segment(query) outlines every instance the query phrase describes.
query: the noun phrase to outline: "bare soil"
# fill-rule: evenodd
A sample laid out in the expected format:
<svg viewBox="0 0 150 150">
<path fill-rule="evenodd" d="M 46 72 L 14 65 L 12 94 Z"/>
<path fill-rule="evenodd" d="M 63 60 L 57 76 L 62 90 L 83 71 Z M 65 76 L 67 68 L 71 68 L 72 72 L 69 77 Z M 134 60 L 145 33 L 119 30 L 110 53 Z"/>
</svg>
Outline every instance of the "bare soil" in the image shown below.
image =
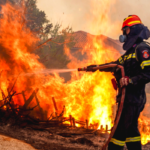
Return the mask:
<svg viewBox="0 0 150 150">
<path fill-rule="evenodd" d="M 2 135 L 0 135 L 0 150 L 37 150 L 31 146 L 31 145 L 19 140 L 6 136 Z"/>
<path fill-rule="evenodd" d="M 99 131 L 93 132 L 92 130 L 88 130 L 83 128 L 63 127 L 50 127 L 46 129 L 42 130 L 42 129 L 35 130 L 32 126 L 24 127 L 24 128 L 17 125 L 12 125 L 9 123 L 4 123 L 0 122 L 0 134 L 6 135 L 13 138 L 24 141 L 25 142 L 33 146 L 35 149 L 40 150 L 99 150 L 106 141 L 109 134 L 107 133 L 102 133 Z M 148 145 L 143 146 L 142 150 L 150 150 L 150 144 L 146 144 Z"/>
</svg>

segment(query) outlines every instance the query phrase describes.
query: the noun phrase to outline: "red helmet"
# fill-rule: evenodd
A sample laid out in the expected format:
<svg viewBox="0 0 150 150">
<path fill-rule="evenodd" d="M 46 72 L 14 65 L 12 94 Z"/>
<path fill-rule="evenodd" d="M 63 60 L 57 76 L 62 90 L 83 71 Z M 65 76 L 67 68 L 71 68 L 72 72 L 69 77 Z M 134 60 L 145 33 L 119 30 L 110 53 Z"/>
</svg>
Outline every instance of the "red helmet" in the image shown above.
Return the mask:
<svg viewBox="0 0 150 150">
<path fill-rule="evenodd" d="M 122 30 L 124 27 L 130 27 L 137 24 L 142 24 L 141 19 L 136 15 L 130 15 L 126 18 L 125 18 L 122 26 Z"/>
</svg>

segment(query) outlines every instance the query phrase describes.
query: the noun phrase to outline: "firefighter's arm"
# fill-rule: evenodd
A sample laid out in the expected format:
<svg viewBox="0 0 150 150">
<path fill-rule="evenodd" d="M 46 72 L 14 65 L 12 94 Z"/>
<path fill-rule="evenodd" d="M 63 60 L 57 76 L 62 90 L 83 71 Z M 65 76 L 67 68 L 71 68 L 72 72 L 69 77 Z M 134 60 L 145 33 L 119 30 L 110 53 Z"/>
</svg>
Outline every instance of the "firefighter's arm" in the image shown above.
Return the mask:
<svg viewBox="0 0 150 150">
<path fill-rule="evenodd" d="M 112 62 L 99 65 L 91 65 L 87 66 L 87 67 L 86 71 L 90 71 L 94 72 L 97 70 L 93 69 L 93 68 L 100 66 L 103 66 L 112 64 L 116 64 L 116 66 L 117 68 L 117 65 L 121 65 L 119 61 L 119 59 L 117 60 Z M 107 67 L 109 68 L 100 69 L 100 71 L 109 72 L 114 72 L 116 68 L 115 67 Z"/>
<path fill-rule="evenodd" d="M 145 84 L 149 82 L 150 82 L 150 50 L 149 48 L 145 46 L 144 48 L 143 46 L 136 49 L 136 58 L 139 63 L 139 64 L 141 68 L 141 70 L 138 75 L 131 78 L 132 84 L 136 85 L 139 84 Z"/>
</svg>

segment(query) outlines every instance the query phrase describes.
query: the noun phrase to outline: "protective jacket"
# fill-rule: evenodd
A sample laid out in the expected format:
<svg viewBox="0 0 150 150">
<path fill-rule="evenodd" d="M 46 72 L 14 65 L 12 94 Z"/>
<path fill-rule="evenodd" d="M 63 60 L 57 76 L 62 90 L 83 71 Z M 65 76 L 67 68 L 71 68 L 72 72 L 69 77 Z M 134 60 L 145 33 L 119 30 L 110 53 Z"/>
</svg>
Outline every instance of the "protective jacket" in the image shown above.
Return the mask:
<svg viewBox="0 0 150 150">
<path fill-rule="evenodd" d="M 141 139 L 140 134 L 138 128 L 138 118 L 140 114 L 140 113 L 143 109 L 146 101 L 145 86 L 146 83 L 150 82 L 150 47 L 146 42 L 140 41 L 135 44 L 123 55 L 115 62 L 113 62 L 123 66 L 124 66 L 125 74 L 127 76 L 133 81 L 126 88 L 126 92 L 125 97 L 124 106 L 120 120 L 114 135 L 110 142 L 108 146 L 108 150 L 122 150 L 125 144 L 126 143 L 128 150 L 132 150 L 134 149 L 139 150 L 143 149 L 141 147 Z M 117 70 L 116 72 L 115 70 L 115 75 L 118 82 L 119 82 L 120 78 L 121 78 L 119 70 Z M 119 95 L 118 98 L 120 97 Z"/>
<path fill-rule="evenodd" d="M 126 88 L 126 92 L 125 103 L 140 104 L 140 105 L 144 103 L 145 103 L 146 98 L 145 89 L 145 84 L 149 82 L 150 82 L 150 47 L 146 42 L 140 41 L 135 44 L 123 55 L 115 62 L 113 62 L 123 66 L 124 66 L 125 74 L 127 76 L 131 79 L 132 83 L 133 84 L 129 84 Z M 118 72 L 115 72 L 118 82 L 119 82 L 120 77 L 118 78 L 117 74 L 119 74 L 119 70 Z M 119 95 L 118 98 L 120 97 Z"/>
<path fill-rule="evenodd" d="M 142 23 L 139 17 L 135 15 L 131 15 L 124 19 L 122 28 L 123 34 L 124 35 L 120 35 L 127 38 L 125 39 L 124 40 L 123 48 L 127 52 L 122 56 L 115 62 L 113 62 L 123 66 L 125 71 L 125 76 L 127 76 L 130 78 L 129 83 L 126 87 L 126 91 L 125 96 L 124 105 L 120 119 L 116 130 L 108 146 L 108 150 L 122 150 L 125 144 L 125 142 L 128 149 L 129 150 L 142 150 L 140 132 L 139 134 L 138 125 L 138 118 L 140 114 L 140 113 L 143 109 L 146 101 L 145 86 L 146 83 L 150 82 L 150 46 L 145 42 L 143 42 L 144 38 L 146 41 L 150 36 L 150 32 L 148 28 L 142 24 Z M 119 81 L 121 77 L 120 73 L 118 69 L 113 73 L 116 77 L 118 84 L 119 85 Z M 117 98 L 118 101 L 120 96 L 120 91 Z M 130 28 L 130 30 L 128 34 L 127 29 Z M 119 92 L 120 90 L 121 92 L 121 88 L 119 87 Z"/>
</svg>

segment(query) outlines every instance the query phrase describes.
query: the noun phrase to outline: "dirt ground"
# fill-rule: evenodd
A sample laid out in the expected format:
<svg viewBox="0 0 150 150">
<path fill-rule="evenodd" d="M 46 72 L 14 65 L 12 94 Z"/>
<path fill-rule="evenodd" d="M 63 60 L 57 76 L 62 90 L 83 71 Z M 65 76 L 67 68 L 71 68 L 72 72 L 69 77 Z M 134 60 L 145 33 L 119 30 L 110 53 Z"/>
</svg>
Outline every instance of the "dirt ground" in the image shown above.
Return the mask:
<svg viewBox="0 0 150 150">
<path fill-rule="evenodd" d="M 9 136 L 10 137 L 20 140 L 24 141 L 24 142 L 29 144 L 38 150 L 96 150 L 100 149 L 105 142 L 107 138 L 109 135 L 108 134 L 104 134 L 97 131 L 93 133 L 92 132 L 91 130 L 87 130 L 82 128 L 78 128 L 66 127 L 68 128 L 52 127 L 48 128 L 45 130 L 34 130 L 33 128 L 29 127 L 22 128 L 18 126 L 15 125 L 13 126 L 9 124 L 0 123 L 0 134 Z M 150 144 L 146 144 L 148 145 L 143 146 L 142 150 L 150 150 Z M 23 145 L 20 149 L 20 150 L 24 150 L 24 146 Z M 31 147 L 27 150 L 32 150 L 33 148 Z M 9 140 L 11 139 L 5 138 L 5 140 Z M 14 150 L 18 150 L 19 149 L 15 149 L 11 148 Z M 0 147 L 0 149 L 6 150 L 4 149 Z"/>
<path fill-rule="evenodd" d="M 11 138 L 3 135 L 0 135 L 0 149 L 3 150 L 35 150 L 35 148 L 34 148 L 30 145 L 22 141 L 14 139 L 15 138 Z"/>
</svg>

